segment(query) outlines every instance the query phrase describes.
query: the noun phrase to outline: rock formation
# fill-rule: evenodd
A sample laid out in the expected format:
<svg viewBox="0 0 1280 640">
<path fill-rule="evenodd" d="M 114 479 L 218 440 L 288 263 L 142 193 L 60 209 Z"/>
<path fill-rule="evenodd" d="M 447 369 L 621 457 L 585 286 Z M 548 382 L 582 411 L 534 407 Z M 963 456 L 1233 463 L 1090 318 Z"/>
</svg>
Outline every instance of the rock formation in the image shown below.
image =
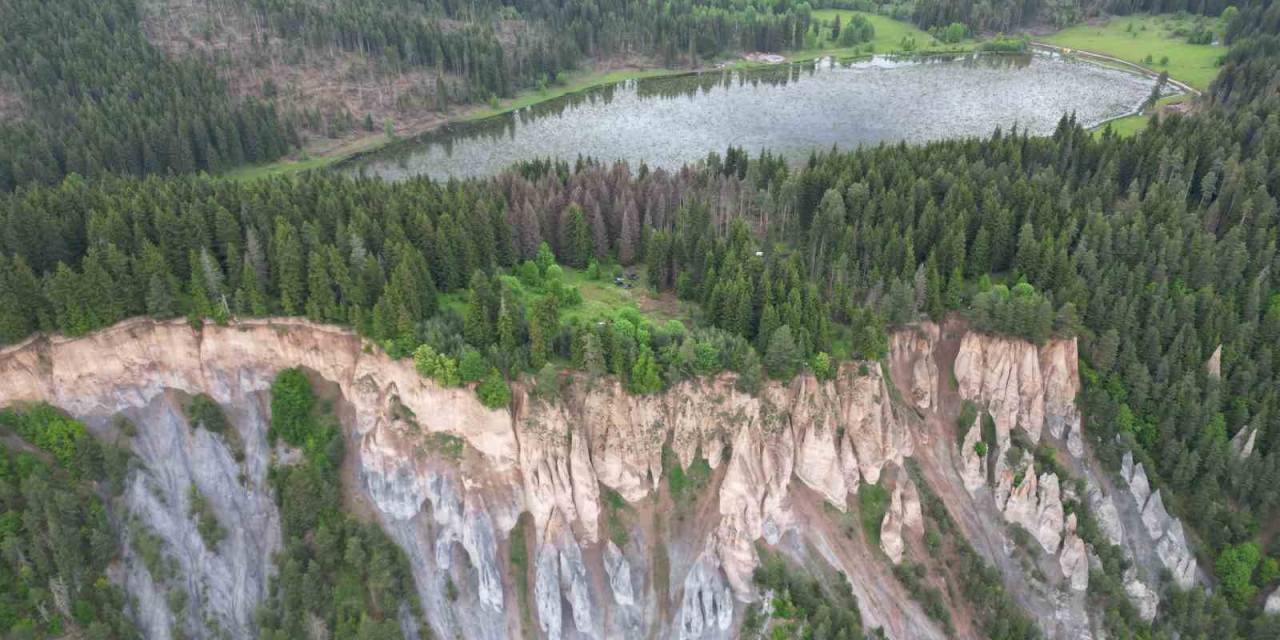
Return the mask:
<svg viewBox="0 0 1280 640">
<path fill-rule="evenodd" d="M 47 400 L 104 433 L 119 413 L 139 425 L 132 446 L 141 463 L 128 480 L 125 503 L 137 524 L 158 536 L 186 574 L 190 607 L 180 615 L 169 613 L 155 579 L 127 545 L 119 580 L 137 604 L 132 613 L 150 637 L 167 638 L 170 628 L 200 638 L 209 620 L 234 637 L 253 636 L 253 611 L 265 596 L 280 540 L 278 517 L 266 476 L 271 460 L 289 457 L 266 446 L 269 385 L 282 368 L 300 366 L 334 386 L 342 400 L 349 443 L 348 488 L 405 552 L 426 618 L 437 636 L 487 640 L 520 636 L 528 623 L 547 638 L 731 638 L 745 602 L 756 601 L 757 544 L 767 544 L 849 576 L 866 620 L 895 638 L 941 638 L 943 633 L 856 538 L 834 540 L 821 520 L 846 509 L 864 482 L 890 489 L 889 509 L 880 525 L 882 551 L 896 564 L 925 530 L 918 491 L 903 464 L 921 446 L 938 444 L 957 454 L 927 477 L 964 485 L 941 494 L 994 507 L 976 534 L 996 540 L 1007 531 L 1000 518 L 1027 528 L 1068 594 L 1081 594 L 1088 583 L 1088 551 L 1063 507 L 1064 491 L 1054 473 L 1035 470 L 1029 453 L 1011 467 L 1005 459 L 1016 428 L 1036 443 L 1045 431 L 1077 458 L 1083 456 L 1074 340 L 1043 345 L 970 333 L 946 339 L 934 324 L 892 335 L 890 360 L 904 402 L 895 405 L 887 377 L 876 363 L 845 365 L 830 382 L 802 375 L 787 385 L 768 382 L 757 396 L 740 392 L 731 376 L 684 382 L 661 394 L 632 397 L 611 379 L 574 383 L 555 401 L 530 397 L 517 383 L 510 411 L 485 409 L 468 388 L 443 389 L 348 331 L 298 320 L 250 321 L 195 330 L 182 323 L 138 320 L 76 339 L 42 338 L 0 350 L 0 405 Z M 1118 543 L 1139 534 L 1151 540 L 1149 554 L 1183 583 L 1197 574 L 1180 524 L 1168 514 L 1140 467 L 1126 460 L 1125 491 L 1136 500 L 1137 534 L 1109 497 L 1092 485 L 1088 500 L 1105 534 Z M 630 541 L 614 542 L 603 493 L 614 492 L 630 505 L 656 505 L 669 463 L 688 468 L 701 457 L 713 471 L 692 519 L 659 531 L 631 524 Z M 953 433 L 930 433 L 938 424 L 954 424 L 955 396 L 938 381 L 941 344 L 959 338 L 954 370 L 959 394 L 994 417 L 998 443 L 990 455 L 979 457 L 980 419 L 958 444 Z M 179 400 L 206 392 L 228 411 L 243 444 L 243 461 L 237 464 L 224 438 L 187 426 Z M 513 528 L 524 513 L 531 539 L 527 620 L 523 619 L 507 553 Z M 185 496 L 194 483 L 230 534 L 216 549 L 205 548 L 188 514 Z M 1145 612 L 1159 601 L 1143 575 L 1126 576 L 1126 588 Z M 1067 637 L 1085 625 L 1069 615 L 1056 617 L 1051 637 Z M 1042 597 L 1025 590 L 1029 607 Z"/>
<path fill-rule="evenodd" d="M 1011 431 L 1017 426 L 1025 432 L 1032 443 L 1039 442 L 1042 431 L 1046 426 L 1055 438 L 1065 438 L 1071 454 L 1079 457 L 1083 452 L 1079 411 L 1075 406 L 1075 398 L 1079 391 L 1078 360 L 1075 340 L 1052 340 L 1042 348 L 1020 339 L 991 337 L 968 332 L 962 339 L 954 366 L 954 373 L 961 398 L 972 401 L 991 415 L 995 424 L 998 449 L 1002 452 L 1009 447 Z"/>
<path fill-rule="evenodd" d="M 350 332 L 297 320 L 253 321 L 194 330 L 184 324 L 138 320 L 78 339 L 44 338 L 0 351 L 0 403 L 47 401 L 90 421 L 105 422 L 120 412 L 143 412 L 173 393 L 207 393 L 224 406 L 258 411 L 237 421 L 244 433 L 254 480 L 250 487 L 220 487 L 212 477 L 235 479 L 236 475 L 216 468 L 231 457 L 209 433 L 191 432 L 171 405 L 165 418 L 142 416 L 144 469 L 130 480 L 139 488 L 159 477 L 168 483 L 158 491 L 130 490 L 137 508 L 164 536 L 169 547 L 206 556 L 189 562 L 192 573 L 206 572 L 197 601 L 211 603 L 202 609 L 236 635 L 251 635 L 252 612 L 266 592 L 271 553 L 280 546 L 274 506 L 263 480 L 271 454 L 265 448 L 264 396 L 279 369 L 300 365 L 333 384 L 351 409 L 357 480 L 390 537 L 405 549 L 427 617 L 440 636 L 508 637 L 511 593 L 503 585 L 500 545 L 522 511 L 531 514 L 536 538 L 532 592 L 537 624 L 549 637 L 604 635 L 602 610 L 641 597 L 631 590 L 630 565 L 619 549 L 601 550 L 601 485 L 634 503 L 651 495 L 662 480 L 664 443 L 686 468 L 697 456 L 726 471 L 716 490 L 719 517 L 701 542 L 707 548 L 691 566 L 673 567 L 682 605 L 677 624 L 687 638 L 707 630 L 728 633 L 736 602 L 755 599 L 756 540 L 775 541 L 795 522 L 790 506 L 793 477 L 842 510 L 861 482 L 878 482 L 885 464 L 899 465 L 912 450 L 912 438 L 895 414 L 879 367 L 844 367 L 837 380 L 824 384 L 803 376 L 789 386 L 769 385 L 759 397 L 737 392 L 731 378 L 689 382 L 656 397 L 632 397 L 610 380 L 576 387 L 572 397 L 548 404 L 517 393 L 514 412 L 485 410 L 468 389 L 443 389 L 415 373 L 410 362 L 392 360 Z M 193 538 L 194 524 L 175 522 L 186 504 L 151 504 L 147 495 L 183 496 L 191 477 L 164 470 L 173 465 L 190 469 L 229 529 L 247 540 L 235 545 L 234 567 L 220 568 Z M 156 617 L 156 630 L 172 624 L 141 574 L 128 587 Z M 458 438 L 465 450 L 454 461 L 432 449 L 435 435 Z M 919 527 L 918 502 L 911 491 L 899 509 L 910 527 Z M 445 595 L 449 580 L 463 592 L 453 601 Z M 608 584 L 608 593 L 596 593 L 595 584 Z M 262 511 L 258 522 L 242 518 Z"/>
<path fill-rule="evenodd" d="M 1125 453 L 1121 467 L 1121 478 L 1128 486 L 1130 495 L 1140 510 L 1142 522 L 1147 533 L 1156 546 L 1156 553 L 1160 561 L 1172 576 L 1175 583 L 1182 589 L 1188 589 L 1195 583 L 1198 569 L 1194 556 L 1189 547 L 1181 522 L 1167 514 L 1160 491 L 1153 491 L 1142 463 L 1134 464 L 1131 454 Z"/>
<path fill-rule="evenodd" d="M 1231 438 L 1230 445 L 1232 451 L 1235 456 L 1241 459 L 1248 459 L 1252 454 L 1254 449 L 1257 433 L 1257 428 L 1250 426 L 1244 426 Z"/>
<path fill-rule="evenodd" d="M 880 539 L 882 549 L 894 564 L 898 564 L 902 561 L 906 545 L 905 537 L 908 533 L 918 536 L 923 532 L 923 518 L 918 494 L 914 485 L 905 474 L 901 474 L 891 493 L 890 503 L 881 525 Z"/>
</svg>

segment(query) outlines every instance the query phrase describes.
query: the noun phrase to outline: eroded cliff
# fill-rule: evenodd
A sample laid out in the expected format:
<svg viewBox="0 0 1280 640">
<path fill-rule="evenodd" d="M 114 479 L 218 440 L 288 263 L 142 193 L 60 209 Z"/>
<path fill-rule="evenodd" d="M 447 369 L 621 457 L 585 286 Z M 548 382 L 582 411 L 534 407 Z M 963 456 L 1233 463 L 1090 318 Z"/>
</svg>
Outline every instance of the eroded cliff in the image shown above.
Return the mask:
<svg viewBox="0 0 1280 640">
<path fill-rule="evenodd" d="M 131 530 L 154 532 L 180 564 L 192 606 L 181 620 L 167 612 L 146 564 L 126 550 L 122 581 L 137 601 L 135 614 L 151 637 L 168 637 L 171 627 L 200 638 L 210 618 L 236 638 L 252 635 L 252 611 L 264 596 L 281 532 L 265 473 L 274 456 L 264 437 L 269 418 L 263 395 L 280 369 L 299 366 L 334 385 L 349 409 L 345 426 L 353 458 L 346 483 L 408 557 L 426 618 L 440 637 L 508 638 L 534 630 L 550 638 L 731 637 L 759 593 L 752 580 L 760 544 L 782 551 L 797 562 L 843 573 L 859 603 L 864 623 L 894 638 L 944 638 L 947 634 L 892 574 L 895 563 L 930 563 L 918 490 L 902 465 L 913 454 L 975 544 L 996 562 L 1010 538 L 1006 522 L 1025 528 L 1043 551 L 1047 588 L 1018 588 L 1020 568 L 1004 567 L 1024 607 L 1053 611 L 1044 627 L 1054 637 L 1077 637 L 1091 627 L 1082 601 L 1090 564 L 1073 516 L 1064 516 L 1062 481 L 1049 470 L 1036 471 L 1029 451 L 1009 463 L 1015 430 L 1037 443 L 1045 432 L 1089 470 L 1075 394 L 1079 391 L 1074 341 L 1054 341 L 1043 347 L 930 325 L 893 335 L 890 366 L 897 388 L 877 363 L 847 365 L 828 383 L 801 376 L 788 385 L 768 384 L 756 395 L 742 393 L 730 376 L 684 383 L 656 396 L 631 396 L 612 380 L 576 381 L 555 398 L 533 398 L 518 385 L 511 411 L 484 409 L 469 390 L 441 388 L 348 331 L 292 319 L 190 329 L 186 324 L 134 321 L 79 339 L 39 339 L 0 352 L 0 405 L 47 400 L 107 433 L 122 413 L 138 426 L 132 445 L 141 463 L 130 479 L 127 503 Z M 1132 523 L 1115 517 L 1117 537 L 1147 536 L 1134 558 L 1156 558 L 1195 578 L 1180 526 L 1145 496 L 1140 508 L 1146 531 L 1131 533 Z M 188 426 L 176 398 L 207 393 L 228 411 L 240 444 Z M 212 549 L 203 546 L 184 501 L 195 484 L 231 536 Z M 856 527 L 860 487 L 883 486 L 889 498 L 876 545 Z M 951 426 L 963 399 L 982 407 L 994 424 L 993 450 L 979 456 L 981 418 L 959 439 Z M 706 469 L 702 483 L 678 493 L 668 484 L 673 467 Z M 1087 474 L 1090 500 L 1112 505 L 1113 491 Z M 525 576 L 511 562 L 513 544 L 533 550 Z M 955 635 L 977 636 L 962 614 Z"/>
</svg>

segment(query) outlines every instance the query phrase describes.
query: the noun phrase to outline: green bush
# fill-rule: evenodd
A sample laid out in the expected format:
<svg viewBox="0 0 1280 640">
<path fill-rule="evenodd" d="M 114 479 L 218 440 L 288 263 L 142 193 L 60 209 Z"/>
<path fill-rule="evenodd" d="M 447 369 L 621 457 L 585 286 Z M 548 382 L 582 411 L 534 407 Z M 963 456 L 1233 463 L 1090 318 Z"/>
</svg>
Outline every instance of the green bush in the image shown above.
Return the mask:
<svg viewBox="0 0 1280 640">
<path fill-rule="evenodd" d="M 482 404 L 491 409 L 497 409 L 507 407 L 511 400 L 511 393 L 509 387 L 499 371 L 495 368 L 491 368 L 489 373 L 475 390 Z"/>
<path fill-rule="evenodd" d="M 415 368 L 420 375 L 434 380 L 442 386 L 447 387 L 455 387 L 461 384 L 463 378 L 460 374 L 458 363 L 452 358 L 439 353 L 429 345 L 423 344 L 415 350 L 413 356 Z"/>
<path fill-rule="evenodd" d="M 33 406 L 23 414 L 9 409 L 0 411 L 0 426 L 11 429 L 21 438 L 52 455 L 63 466 L 76 472 L 74 465 L 78 452 L 97 443 L 88 437 L 83 424 L 65 415 L 50 405 L 42 403 Z"/>
<path fill-rule="evenodd" d="M 225 416 L 220 407 L 212 398 L 205 394 L 199 394 L 192 398 L 185 408 L 185 412 L 191 425 L 201 427 L 213 433 L 221 433 L 225 432 L 227 424 Z"/>
<path fill-rule="evenodd" d="M 466 348 L 463 352 L 458 367 L 458 373 L 462 382 L 468 383 L 481 381 L 489 371 L 490 365 L 479 351 L 471 348 Z"/>
</svg>

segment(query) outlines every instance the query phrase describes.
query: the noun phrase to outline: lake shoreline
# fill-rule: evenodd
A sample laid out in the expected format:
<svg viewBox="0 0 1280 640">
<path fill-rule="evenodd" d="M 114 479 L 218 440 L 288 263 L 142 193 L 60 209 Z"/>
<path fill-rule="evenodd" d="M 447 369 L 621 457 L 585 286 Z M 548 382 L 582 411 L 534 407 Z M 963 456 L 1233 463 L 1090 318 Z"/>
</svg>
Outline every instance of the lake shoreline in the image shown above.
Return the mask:
<svg viewBox="0 0 1280 640">
<path fill-rule="evenodd" d="M 334 167 L 354 175 L 371 174 L 397 180 L 424 173 L 439 180 L 490 175 L 511 163 L 548 158 L 571 161 L 580 156 L 673 169 L 734 145 L 755 152 L 766 148 L 790 162 L 799 162 L 814 149 L 845 148 L 903 141 L 913 144 L 948 138 L 990 135 L 992 128 L 1016 124 L 1038 134 L 1050 132 L 1063 113 L 1073 113 L 1088 128 L 1137 112 L 1150 93 L 1149 79 L 1141 74 L 1040 50 L 1024 52 L 939 51 L 853 56 L 767 65 L 742 65 L 666 75 L 587 88 L 490 117 L 450 123 L 423 134 L 353 156 Z M 682 139 L 699 152 L 674 152 L 668 138 Z M 696 98 L 696 104 L 672 98 Z"/>
</svg>

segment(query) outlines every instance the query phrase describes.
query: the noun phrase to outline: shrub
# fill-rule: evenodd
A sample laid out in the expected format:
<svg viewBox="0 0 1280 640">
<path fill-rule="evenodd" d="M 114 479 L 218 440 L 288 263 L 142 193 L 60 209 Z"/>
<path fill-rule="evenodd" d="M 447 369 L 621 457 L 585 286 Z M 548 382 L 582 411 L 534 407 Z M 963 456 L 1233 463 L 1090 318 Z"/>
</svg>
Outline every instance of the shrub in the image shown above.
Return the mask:
<svg viewBox="0 0 1280 640">
<path fill-rule="evenodd" d="M 458 373 L 462 382 L 468 383 L 477 382 L 483 379 L 488 372 L 490 366 L 481 353 L 475 349 L 467 348 L 463 352 L 458 368 Z"/>
<path fill-rule="evenodd" d="M 201 427 L 213 433 L 223 433 L 226 428 L 226 421 L 225 416 L 217 403 L 206 394 L 199 394 L 190 401 L 185 408 L 185 412 L 191 425 Z"/>
<path fill-rule="evenodd" d="M 506 406 L 510 403 L 511 397 L 510 389 L 499 371 L 495 368 L 491 368 L 488 374 L 480 385 L 476 387 L 476 392 L 482 404 L 491 409 L 498 409 Z"/>
<path fill-rule="evenodd" d="M 415 368 L 420 375 L 434 380 L 445 387 L 454 387 L 461 384 L 461 380 L 458 363 L 453 359 L 438 352 L 432 346 L 424 344 L 418 347 L 414 352 L 414 362 Z"/>
<path fill-rule="evenodd" d="M 810 367 L 813 373 L 818 380 L 829 380 L 835 378 L 836 367 L 828 353 L 824 352 L 818 352 L 811 360 Z"/>
</svg>

